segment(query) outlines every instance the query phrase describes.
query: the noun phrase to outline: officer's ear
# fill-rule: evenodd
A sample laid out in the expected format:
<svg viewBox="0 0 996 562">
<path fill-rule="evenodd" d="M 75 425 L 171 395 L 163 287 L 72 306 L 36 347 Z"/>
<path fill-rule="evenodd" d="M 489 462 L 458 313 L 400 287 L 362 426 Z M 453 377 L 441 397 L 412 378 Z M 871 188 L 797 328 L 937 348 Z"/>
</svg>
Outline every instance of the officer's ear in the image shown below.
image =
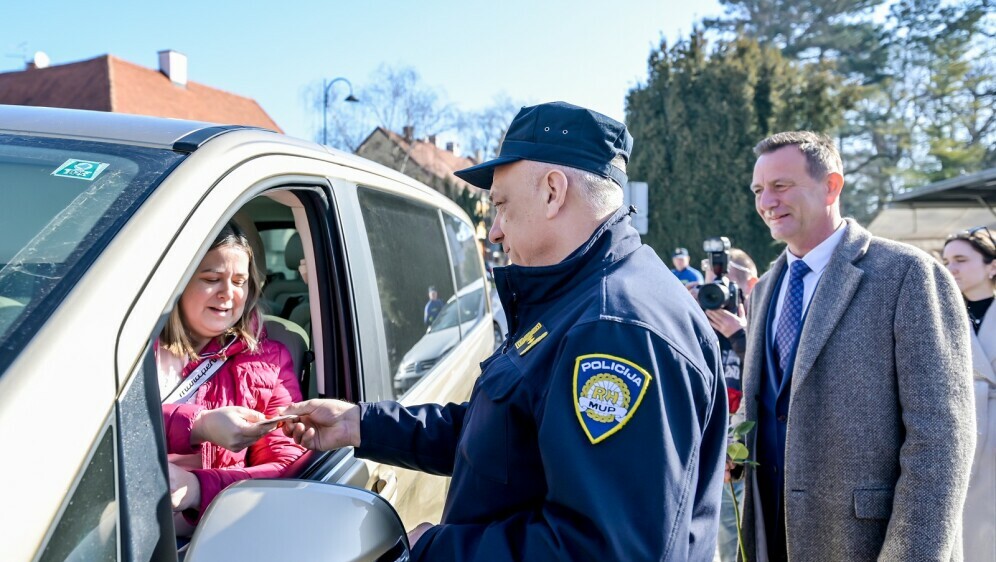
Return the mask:
<svg viewBox="0 0 996 562">
<path fill-rule="evenodd" d="M 548 169 L 541 178 L 540 183 L 540 188 L 544 197 L 545 211 L 545 215 L 547 219 L 554 219 L 565 205 L 568 183 L 567 178 L 563 171 L 556 169 Z"/>
</svg>

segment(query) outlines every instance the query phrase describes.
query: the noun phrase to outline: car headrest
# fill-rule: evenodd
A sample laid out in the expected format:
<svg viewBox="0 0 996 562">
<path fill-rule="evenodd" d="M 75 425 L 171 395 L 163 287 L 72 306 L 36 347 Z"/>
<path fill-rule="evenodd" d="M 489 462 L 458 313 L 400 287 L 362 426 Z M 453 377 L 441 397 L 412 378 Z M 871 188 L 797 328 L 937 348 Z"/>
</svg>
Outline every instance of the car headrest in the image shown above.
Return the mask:
<svg viewBox="0 0 996 562">
<path fill-rule="evenodd" d="M 306 354 L 309 349 L 309 338 L 305 330 L 295 323 L 276 316 L 264 315 L 264 324 L 268 338 L 284 345 L 288 350 L 294 364 L 295 373 L 300 377 L 305 365 Z M 307 393 L 307 388 L 302 390 Z"/>
<path fill-rule="evenodd" d="M 301 260 L 304 259 L 303 245 L 299 233 L 295 232 L 288 240 L 286 245 L 284 254 L 286 267 L 293 272 L 297 271 Z"/>
</svg>

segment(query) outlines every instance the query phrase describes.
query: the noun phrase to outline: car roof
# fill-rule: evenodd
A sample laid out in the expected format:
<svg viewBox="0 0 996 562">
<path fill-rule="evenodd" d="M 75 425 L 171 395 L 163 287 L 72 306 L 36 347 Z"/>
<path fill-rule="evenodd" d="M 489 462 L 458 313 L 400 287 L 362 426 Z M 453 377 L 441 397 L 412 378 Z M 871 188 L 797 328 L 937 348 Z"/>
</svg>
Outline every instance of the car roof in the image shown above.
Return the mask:
<svg viewBox="0 0 996 562">
<path fill-rule="evenodd" d="M 26 106 L 0 105 L 0 132 L 38 136 L 48 136 L 124 143 L 159 148 L 173 149 L 177 142 L 207 130 L 221 131 L 246 127 L 220 127 L 216 124 L 203 122 L 109 112 Z"/>
<path fill-rule="evenodd" d="M 64 138 L 125 144 L 186 152 L 192 152 L 208 141 L 230 131 L 256 131 L 272 139 L 279 139 L 285 149 L 291 145 L 298 151 L 352 167 L 369 171 L 416 189 L 436 200 L 438 204 L 455 212 L 460 208 L 454 202 L 437 191 L 402 173 L 354 154 L 261 128 L 139 115 L 87 110 L 9 105 L 0 104 L 0 133 L 37 137 Z"/>
</svg>

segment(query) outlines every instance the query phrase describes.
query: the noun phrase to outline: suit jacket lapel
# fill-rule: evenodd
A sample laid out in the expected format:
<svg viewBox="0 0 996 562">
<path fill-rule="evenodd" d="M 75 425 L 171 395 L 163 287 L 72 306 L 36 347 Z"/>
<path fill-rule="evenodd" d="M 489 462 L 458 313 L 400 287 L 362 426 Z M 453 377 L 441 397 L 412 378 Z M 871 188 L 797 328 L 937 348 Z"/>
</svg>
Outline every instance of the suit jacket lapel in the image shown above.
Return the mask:
<svg viewBox="0 0 996 562">
<path fill-rule="evenodd" d="M 792 375 L 792 385 L 793 393 L 809 374 L 816 359 L 826 344 L 831 334 L 849 306 L 864 273 L 852 263 L 865 254 L 872 236 L 852 220 L 847 219 L 848 225 L 843 238 L 834 252 L 826 269 L 823 273 L 806 313 L 806 319 L 800 337 Z"/>
<path fill-rule="evenodd" d="M 767 377 L 765 366 L 765 358 L 767 347 L 767 330 L 768 312 L 772 299 L 776 298 L 775 290 L 778 286 L 778 279 L 786 264 L 786 256 L 783 252 L 755 287 L 750 298 L 750 314 L 748 332 L 748 344 L 745 357 L 743 389 L 745 399 L 747 403 L 747 416 L 756 415 L 754 397 L 760 394 L 760 385 L 766 383 Z M 757 432 L 751 432 L 751 437 Z"/>
</svg>

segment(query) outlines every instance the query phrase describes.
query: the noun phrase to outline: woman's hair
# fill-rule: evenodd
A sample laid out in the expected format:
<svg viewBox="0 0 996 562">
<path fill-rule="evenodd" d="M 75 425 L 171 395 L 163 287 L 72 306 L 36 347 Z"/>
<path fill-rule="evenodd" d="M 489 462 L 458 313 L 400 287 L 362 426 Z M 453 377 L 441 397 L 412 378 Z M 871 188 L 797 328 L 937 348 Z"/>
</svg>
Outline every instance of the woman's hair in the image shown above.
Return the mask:
<svg viewBox="0 0 996 562">
<path fill-rule="evenodd" d="M 259 270 L 248 238 L 234 222 L 229 222 L 224 226 L 208 251 L 223 247 L 235 247 L 245 251 L 249 259 L 249 275 L 246 300 L 242 315 L 234 325 L 225 332 L 224 336 L 235 336 L 245 341 L 250 351 L 255 351 L 258 347 L 263 325 L 263 320 L 259 305 L 262 289 L 262 275 Z M 196 360 L 198 356 L 194 349 L 185 327 L 181 307 L 178 302 L 171 312 L 160 338 L 160 344 L 175 355 Z"/>
<path fill-rule="evenodd" d="M 958 232 L 949 236 L 946 241 L 944 246 L 955 240 L 961 240 L 966 242 L 981 255 L 984 263 L 988 265 L 996 259 L 996 241 L 993 240 L 992 235 L 987 227 L 984 226 Z"/>
</svg>

